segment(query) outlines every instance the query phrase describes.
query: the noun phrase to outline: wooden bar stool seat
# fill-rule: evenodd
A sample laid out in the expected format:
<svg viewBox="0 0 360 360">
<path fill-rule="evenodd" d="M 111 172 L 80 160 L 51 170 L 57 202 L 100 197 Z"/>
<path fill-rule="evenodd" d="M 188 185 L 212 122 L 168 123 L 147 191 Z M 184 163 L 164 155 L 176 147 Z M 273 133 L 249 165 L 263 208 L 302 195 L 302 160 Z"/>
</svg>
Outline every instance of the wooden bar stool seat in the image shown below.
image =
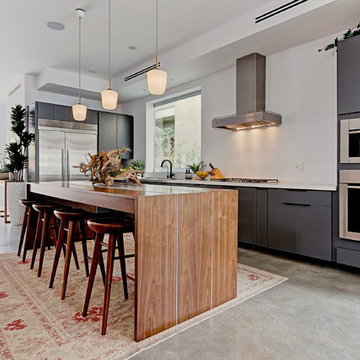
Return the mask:
<svg viewBox="0 0 360 360">
<path fill-rule="evenodd" d="M 133 277 L 127 275 L 126 270 L 126 259 L 135 256 L 135 254 L 125 255 L 123 234 L 131 232 L 134 233 L 134 224 L 120 219 L 109 218 L 111 219 L 92 219 L 87 221 L 88 226 L 96 233 L 94 250 L 93 253 L 93 259 L 91 266 L 83 312 L 84 318 L 87 314 L 92 290 L 96 273 L 97 265 L 103 251 L 102 246 L 107 246 L 107 257 L 106 274 L 103 318 L 101 335 L 106 334 L 111 288 L 113 273 L 114 260 L 119 259 L 120 261 L 122 279 L 125 299 L 128 299 L 127 279 L 135 281 Z M 103 241 L 105 234 L 109 234 L 109 239 L 107 244 Z M 117 248 L 119 253 L 119 257 L 115 257 L 116 241 L 118 244 Z"/>
<path fill-rule="evenodd" d="M 18 249 L 17 256 L 21 256 L 21 250 L 23 246 L 24 239 L 25 237 L 25 242 L 23 251 L 23 255 L 22 262 L 25 262 L 26 258 L 26 254 L 28 249 L 31 244 L 32 239 L 31 238 L 34 233 L 35 229 L 32 228 L 32 219 L 35 214 L 32 207 L 37 202 L 36 201 L 29 200 L 23 199 L 18 201 L 22 204 L 25 208 L 24 218 L 23 221 L 20 237 Z"/>
<path fill-rule="evenodd" d="M 35 237 L 34 242 L 33 251 L 30 269 L 33 269 L 38 248 L 40 244 L 40 255 L 38 271 L 38 277 L 41 276 L 46 245 L 49 249 L 52 244 L 56 245 L 57 231 L 57 222 L 53 212 L 61 206 L 54 204 L 37 203 L 32 205 L 33 209 L 38 213 L 38 218 Z"/>
<path fill-rule="evenodd" d="M 97 215 L 85 211 L 81 209 L 58 209 L 54 211 L 54 215 L 60 220 L 60 224 L 57 241 L 56 249 L 50 281 L 49 288 L 53 287 L 61 251 L 61 249 L 66 250 L 64 270 L 63 281 L 62 286 L 61 299 L 64 300 L 66 295 L 66 290 L 71 260 L 71 254 L 73 255 L 76 267 L 79 271 L 79 264 L 75 244 L 77 242 L 81 242 L 82 244 L 83 255 L 85 267 L 85 271 L 87 278 L 89 275 L 89 267 L 88 262 L 91 258 L 88 256 L 87 245 L 87 240 L 93 240 L 93 237 L 88 239 L 86 235 L 86 220 Z M 105 270 L 103 261 L 100 261 L 100 265 L 103 276 L 105 279 Z"/>
</svg>

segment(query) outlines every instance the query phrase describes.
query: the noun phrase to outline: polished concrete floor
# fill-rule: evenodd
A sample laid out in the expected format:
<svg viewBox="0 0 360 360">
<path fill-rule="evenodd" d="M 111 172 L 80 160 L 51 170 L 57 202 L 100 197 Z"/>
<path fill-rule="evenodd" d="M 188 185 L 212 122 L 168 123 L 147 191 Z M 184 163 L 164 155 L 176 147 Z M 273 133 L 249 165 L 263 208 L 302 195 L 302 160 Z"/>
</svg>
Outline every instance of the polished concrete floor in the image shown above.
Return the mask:
<svg viewBox="0 0 360 360">
<path fill-rule="evenodd" d="M 239 252 L 239 262 L 287 277 L 290 279 L 277 286 L 180 333 L 173 337 L 136 355 L 131 359 L 142 360 L 182 359 L 199 360 L 219 359 L 260 360 L 360 360 L 360 272 L 311 263 L 305 260 L 291 259 L 277 255 L 241 248 Z M 4 224 L 0 221 L 0 253 L 16 251 L 20 228 Z"/>
</svg>

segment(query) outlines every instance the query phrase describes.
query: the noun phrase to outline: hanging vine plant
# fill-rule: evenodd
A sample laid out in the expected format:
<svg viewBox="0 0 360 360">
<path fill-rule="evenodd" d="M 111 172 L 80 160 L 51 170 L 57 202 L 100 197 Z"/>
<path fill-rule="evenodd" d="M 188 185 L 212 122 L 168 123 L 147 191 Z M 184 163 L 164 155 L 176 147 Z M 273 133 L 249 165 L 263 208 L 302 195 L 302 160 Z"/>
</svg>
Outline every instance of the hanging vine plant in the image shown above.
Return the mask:
<svg viewBox="0 0 360 360">
<path fill-rule="evenodd" d="M 322 48 L 318 50 L 319 52 L 323 51 L 327 51 L 338 47 L 338 42 L 346 39 L 354 37 L 360 35 L 360 22 L 356 27 L 352 29 L 348 29 L 344 34 L 342 38 L 340 40 L 337 36 L 334 40 L 334 41 L 323 48 Z"/>
</svg>

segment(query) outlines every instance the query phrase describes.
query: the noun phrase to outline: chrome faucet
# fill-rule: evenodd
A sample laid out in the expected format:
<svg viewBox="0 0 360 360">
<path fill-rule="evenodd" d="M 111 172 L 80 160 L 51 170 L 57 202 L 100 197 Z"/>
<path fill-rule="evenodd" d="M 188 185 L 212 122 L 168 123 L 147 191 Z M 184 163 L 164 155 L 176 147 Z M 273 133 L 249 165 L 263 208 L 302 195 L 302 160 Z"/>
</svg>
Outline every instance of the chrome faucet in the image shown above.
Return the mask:
<svg viewBox="0 0 360 360">
<path fill-rule="evenodd" d="M 162 168 L 165 162 L 168 162 L 170 165 L 170 172 L 167 172 L 167 178 L 171 178 L 170 179 L 174 177 L 174 173 L 172 171 L 172 162 L 169 160 L 166 159 L 162 161 L 161 166 Z"/>
</svg>

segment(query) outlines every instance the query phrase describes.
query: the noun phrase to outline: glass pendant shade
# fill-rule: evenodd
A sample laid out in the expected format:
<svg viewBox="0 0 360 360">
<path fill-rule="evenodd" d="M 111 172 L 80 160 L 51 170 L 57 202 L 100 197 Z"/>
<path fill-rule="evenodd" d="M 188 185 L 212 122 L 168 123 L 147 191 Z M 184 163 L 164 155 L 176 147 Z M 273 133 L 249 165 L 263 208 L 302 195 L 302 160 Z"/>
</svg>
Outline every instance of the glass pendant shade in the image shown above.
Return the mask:
<svg viewBox="0 0 360 360">
<path fill-rule="evenodd" d="M 72 111 L 74 120 L 80 121 L 84 121 L 86 119 L 87 111 L 87 107 L 83 104 L 79 103 L 72 106 Z"/>
<path fill-rule="evenodd" d="M 157 68 L 157 69 L 150 70 L 147 74 L 147 80 L 149 92 L 153 95 L 161 95 L 165 93 L 167 82 L 167 72 L 164 71 Z"/>
<path fill-rule="evenodd" d="M 104 109 L 109 110 L 114 110 L 117 108 L 118 102 L 118 94 L 116 91 L 109 88 L 109 89 L 101 91 L 101 95 L 102 105 Z"/>
</svg>

